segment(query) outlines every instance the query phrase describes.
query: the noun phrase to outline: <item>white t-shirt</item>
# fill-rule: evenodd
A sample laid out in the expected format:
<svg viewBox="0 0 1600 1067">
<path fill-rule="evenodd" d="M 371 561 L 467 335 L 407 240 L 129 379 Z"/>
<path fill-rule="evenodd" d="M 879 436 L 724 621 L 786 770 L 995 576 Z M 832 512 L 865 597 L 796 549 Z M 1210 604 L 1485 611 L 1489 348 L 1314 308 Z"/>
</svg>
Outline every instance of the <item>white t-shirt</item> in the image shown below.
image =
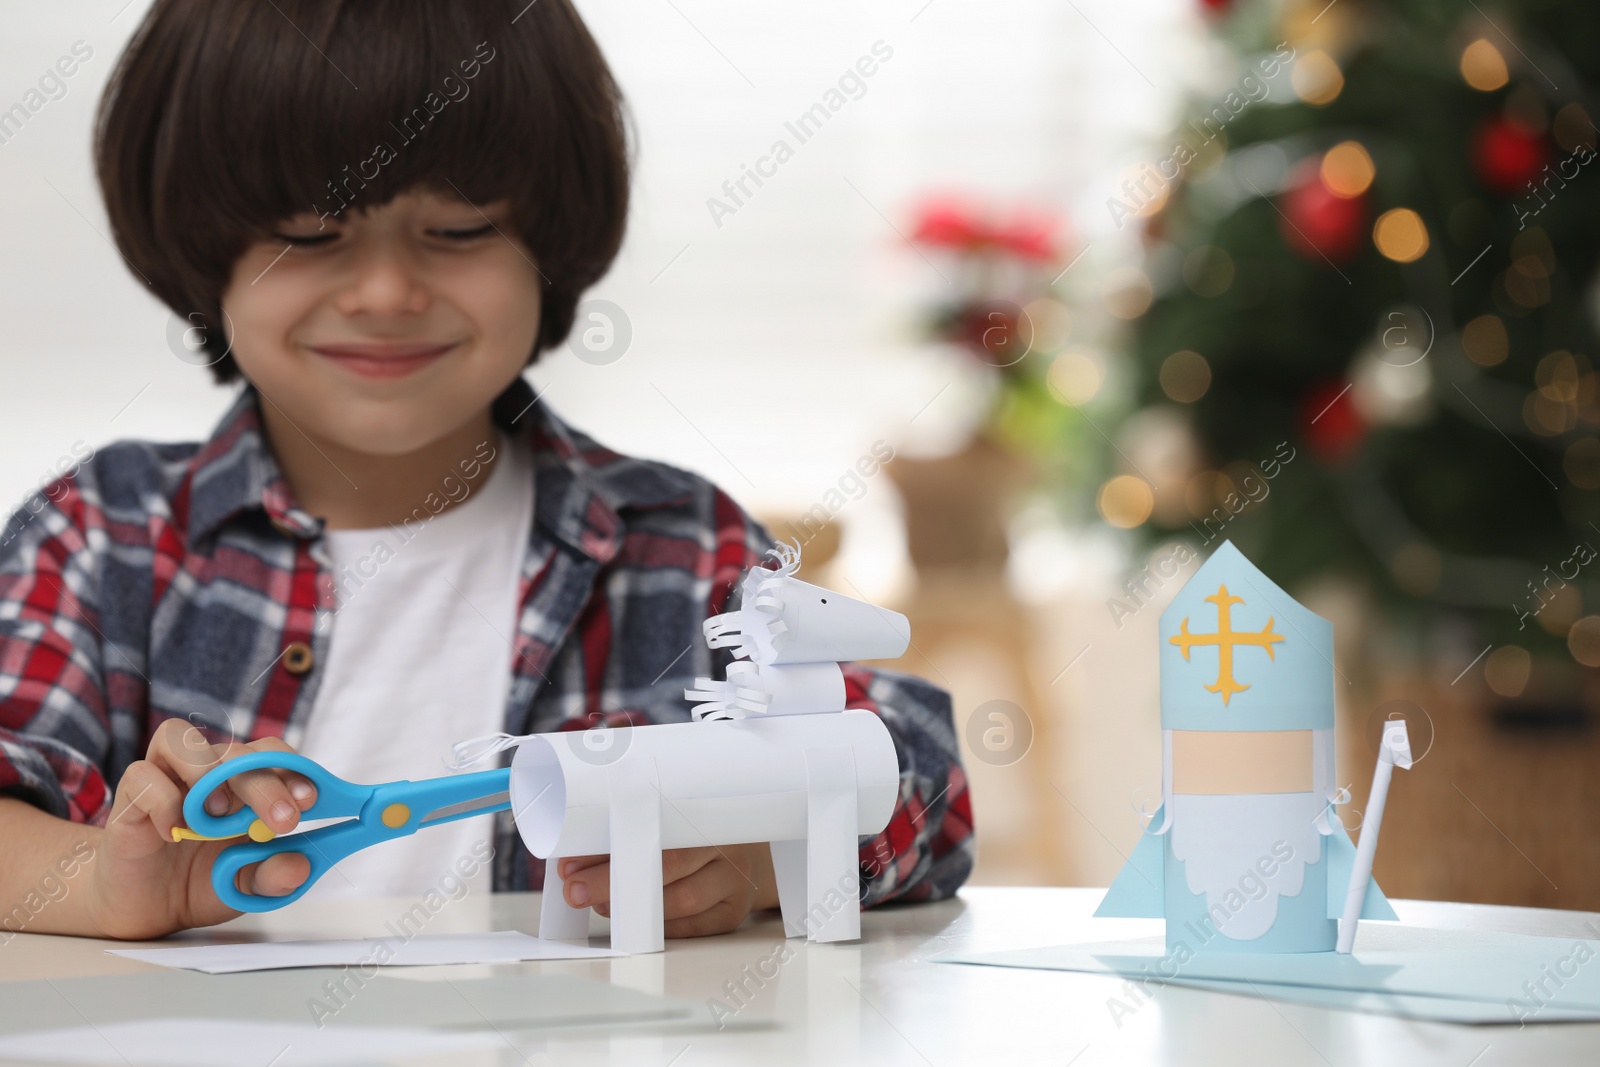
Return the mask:
<svg viewBox="0 0 1600 1067">
<path fill-rule="evenodd" d="M 521 574 L 533 513 L 533 459 L 527 448 L 500 436 L 494 469 L 465 500 L 420 524 L 392 528 L 326 531 L 323 539 L 339 602 L 316 700 L 303 730 L 289 732 L 288 743 L 338 776 L 359 784 L 424 779 L 450 773 L 442 761 L 455 742 L 504 730 Z M 442 824 L 356 852 L 323 875 L 306 897 L 421 896 L 447 876 L 460 879 L 457 861 L 467 856 L 478 871 L 467 883 L 472 890 L 488 891 L 492 878 L 484 846 L 492 842 L 493 818 L 484 816 Z"/>
</svg>

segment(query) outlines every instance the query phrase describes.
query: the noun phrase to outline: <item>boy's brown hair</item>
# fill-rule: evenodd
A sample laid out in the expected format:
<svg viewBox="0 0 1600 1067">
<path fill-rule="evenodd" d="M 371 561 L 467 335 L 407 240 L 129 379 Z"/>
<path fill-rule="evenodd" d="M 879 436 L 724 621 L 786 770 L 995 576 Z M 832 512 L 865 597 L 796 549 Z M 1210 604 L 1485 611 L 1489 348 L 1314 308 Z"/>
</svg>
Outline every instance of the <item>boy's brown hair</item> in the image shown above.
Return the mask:
<svg viewBox="0 0 1600 1067">
<path fill-rule="evenodd" d="M 309 210 L 331 219 L 381 205 L 410 189 L 428 189 L 481 204 L 509 198 L 516 227 L 544 279 L 542 323 L 530 362 L 569 333 L 578 297 L 607 270 L 625 234 L 629 165 L 623 99 L 597 46 L 568 0 L 196 0 L 157 0 L 116 65 L 99 108 L 94 145 L 97 172 L 117 245 L 128 263 L 187 325 L 203 325 L 214 376 L 224 383 L 240 375 L 225 341 L 220 301 L 240 254 L 289 217 Z"/>
</svg>

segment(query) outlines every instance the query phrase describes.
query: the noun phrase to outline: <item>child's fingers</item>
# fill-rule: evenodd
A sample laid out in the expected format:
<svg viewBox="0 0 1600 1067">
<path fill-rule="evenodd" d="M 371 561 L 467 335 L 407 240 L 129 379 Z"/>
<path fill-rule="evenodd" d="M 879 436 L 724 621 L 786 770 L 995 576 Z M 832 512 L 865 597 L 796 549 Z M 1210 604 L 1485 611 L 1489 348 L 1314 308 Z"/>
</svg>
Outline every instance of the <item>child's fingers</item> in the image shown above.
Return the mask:
<svg viewBox="0 0 1600 1067">
<path fill-rule="evenodd" d="M 308 778 L 296 772 L 284 770 L 276 772 L 288 789 L 291 796 L 301 811 L 307 810 L 316 803 L 316 789 L 314 783 Z M 294 749 L 280 738 L 268 737 L 251 743 L 247 746 L 253 751 L 270 751 L 293 753 Z"/>
<path fill-rule="evenodd" d="M 108 830 L 114 830 L 121 825 L 131 825 L 146 818 L 163 840 L 170 841 L 170 831 L 173 826 L 183 824 L 182 807 L 183 793 L 166 773 L 146 760 L 139 760 L 129 765 L 119 783 L 113 813 L 107 825 Z"/>
<path fill-rule="evenodd" d="M 665 919 L 663 932 L 666 938 L 700 937 L 729 932 L 737 928 L 748 914 L 748 909 L 733 900 L 721 900 L 706 910 L 693 915 Z"/>
<path fill-rule="evenodd" d="M 609 903 L 610 889 L 610 869 L 609 856 L 598 857 L 600 862 L 578 869 L 563 879 L 563 897 L 569 905 L 576 908 L 602 906 Z M 595 857 L 584 857 L 591 860 Z"/>
<path fill-rule="evenodd" d="M 725 858 L 719 850 L 709 846 L 665 850 L 663 854 L 663 882 L 668 885 L 688 877 L 719 858 Z"/>
<path fill-rule="evenodd" d="M 279 834 L 289 833 L 298 825 L 301 809 L 299 802 L 293 797 L 285 780 L 272 770 L 256 770 L 242 773 L 228 780 L 228 786 L 237 799 L 252 810 L 272 829 Z M 231 759 L 250 751 L 259 751 L 248 745 L 231 746 L 225 759 Z"/>
<path fill-rule="evenodd" d="M 235 879 L 235 886 L 242 893 L 264 896 L 283 896 L 292 892 L 305 882 L 310 873 L 310 863 L 305 855 L 295 852 L 282 852 L 269 857 L 264 861 L 241 868 Z"/>
<path fill-rule="evenodd" d="M 281 775 L 290 792 L 292 797 L 302 812 L 308 810 L 316 803 L 317 793 L 314 783 L 309 779 L 297 773 L 285 771 Z"/>
<path fill-rule="evenodd" d="M 722 901 L 738 896 L 740 888 L 745 884 L 739 871 L 728 860 L 719 860 L 704 864 L 687 876 L 666 883 L 663 894 L 663 917 L 668 920 L 692 917 L 711 910 Z"/>
<path fill-rule="evenodd" d="M 246 753 L 264 749 L 236 742 L 212 747 L 196 727 L 174 718 L 162 724 L 153 736 L 147 759 L 191 787 L 205 774 L 221 763 Z M 277 834 L 288 833 L 298 824 L 300 808 L 283 779 L 274 770 L 248 771 L 232 778 L 215 792 L 229 791 L 226 804 L 220 804 L 216 796 L 207 798 L 207 810 L 214 815 L 232 810 L 234 797 L 247 805 Z"/>
<path fill-rule="evenodd" d="M 557 872 L 558 876 L 564 879 L 569 877 L 578 871 L 608 862 L 609 855 L 599 855 L 572 857 L 565 857 L 558 861 Z"/>
<path fill-rule="evenodd" d="M 575 907 L 593 907 L 602 914 L 606 914 L 610 898 L 610 856 L 569 857 L 562 860 L 557 872 L 563 879 L 563 896 L 569 905 Z M 668 850 L 663 853 L 663 883 L 670 888 L 704 870 L 716 860 L 723 859 L 723 863 L 717 865 L 723 869 L 730 887 L 739 876 L 737 869 L 712 846 Z M 709 907 L 711 902 L 707 901 L 704 906 Z"/>
</svg>

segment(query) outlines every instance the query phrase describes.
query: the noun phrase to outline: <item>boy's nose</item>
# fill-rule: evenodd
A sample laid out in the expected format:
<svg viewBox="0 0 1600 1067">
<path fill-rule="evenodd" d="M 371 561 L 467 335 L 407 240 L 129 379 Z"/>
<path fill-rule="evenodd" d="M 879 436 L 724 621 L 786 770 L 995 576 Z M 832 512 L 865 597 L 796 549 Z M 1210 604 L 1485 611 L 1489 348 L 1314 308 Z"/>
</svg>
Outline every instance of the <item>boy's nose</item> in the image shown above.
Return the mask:
<svg viewBox="0 0 1600 1067">
<path fill-rule="evenodd" d="M 412 262 L 402 253 L 390 249 L 368 255 L 356 264 L 354 277 L 338 299 L 339 310 L 348 315 L 368 314 L 387 315 L 425 312 L 431 302 L 431 295 Z"/>
</svg>

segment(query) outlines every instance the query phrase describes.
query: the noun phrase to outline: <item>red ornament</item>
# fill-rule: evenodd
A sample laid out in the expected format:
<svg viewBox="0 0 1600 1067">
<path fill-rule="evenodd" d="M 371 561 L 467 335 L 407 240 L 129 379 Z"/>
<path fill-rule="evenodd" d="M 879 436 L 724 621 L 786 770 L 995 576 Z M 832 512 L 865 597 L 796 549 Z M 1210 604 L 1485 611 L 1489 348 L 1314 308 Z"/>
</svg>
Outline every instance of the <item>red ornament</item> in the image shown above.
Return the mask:
<svg viewBox="0 0 1600 1067">
<path fill-rule="evenodd" d="M 1232 0 L 1200 0 L 1200 5 L 1210 13 L 1218 13 L 1226 10 L 1232 6 Z"/>
<path fill-rule="evenodd" d="M 1318 164 L 1313 160 L 1297 172 L 1298 180 L 1293 181 L 1283 201 L 1279 230 L 1289 247 L 1312 262 L 1343 262 L 1353 257 L 1365 244 L 1369 212 L 1367 194 L 1349 198 L 1336 195 L 1322 182 Z"/>
<path fill-rule="evenodd" d="M 1315 387 L 1305 397 L 1301 406 L 1302 434 L 1313 452 L 1326 463 L 1337 464 L 1349 458 L 1356 450 L 1366 435 L 1367 424 L 1356 408 L 1351 396 L 1351 383 L 1335 381 Z"/>
<path fill-rule="evenodd" d="M 1548 140 L 1545 136 L 1515 120 L 1496 115 L 1479 124 L 1473 138 L 1472 155 L 1474 167 L 1481 181 L 1494 192 L 1504 196 L 1518 195 L 1526 190 L 1526 186 L 1537 177 L 1550 158 Z"/>
</svg>

